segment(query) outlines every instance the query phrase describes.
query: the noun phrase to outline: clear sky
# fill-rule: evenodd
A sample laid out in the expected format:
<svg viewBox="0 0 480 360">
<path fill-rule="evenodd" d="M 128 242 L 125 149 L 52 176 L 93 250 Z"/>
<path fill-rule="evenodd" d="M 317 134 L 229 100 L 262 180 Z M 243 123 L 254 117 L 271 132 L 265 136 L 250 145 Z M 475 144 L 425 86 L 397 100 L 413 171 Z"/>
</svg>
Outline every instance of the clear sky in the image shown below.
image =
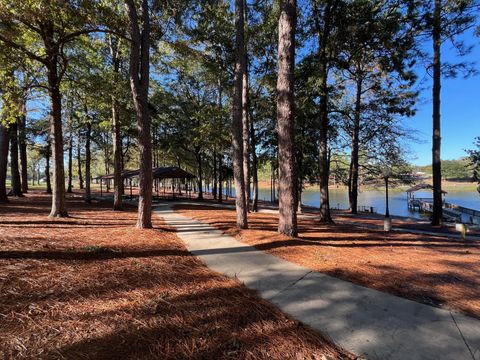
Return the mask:
<svg viewBox="0 0 480 360">
<path fill-rule="evenodd" d="M 464 150 L 472 148 L 475 137 L 480 136 L 480 76 L 477 75 L 466 79 L 461 75 L 454 79 L 442 79 L 441 100 L 442 159 L 455 159 L 466 155 Z M 431 163 L 432 110 L 431 91 L 431 80 L 428 76 L 425 88 L 420 95 L 420 100 L 417 106 L 418 110 L 415 116 L 405 120 L 404 124 L 409 128 L 418 130 L 417 137 L 422 143 L 408 143 L 413 156 L 411 160 L 414 164 L 423 165 Z M 449 62 L 462 61 L 476 62 L 476 67 L 480 72 L 480 38 L 474 37 L 471 31 L 464 37 L 466 44 L 475 45 L 474 49 L 469 55 L 462 57 L 456 57 L 450 43 L 445 43 L 442 47 L 444 60 Z M 419 69 L 418 73 L 419 77 L 425 77 L 425 70 Z"/>
</svg>

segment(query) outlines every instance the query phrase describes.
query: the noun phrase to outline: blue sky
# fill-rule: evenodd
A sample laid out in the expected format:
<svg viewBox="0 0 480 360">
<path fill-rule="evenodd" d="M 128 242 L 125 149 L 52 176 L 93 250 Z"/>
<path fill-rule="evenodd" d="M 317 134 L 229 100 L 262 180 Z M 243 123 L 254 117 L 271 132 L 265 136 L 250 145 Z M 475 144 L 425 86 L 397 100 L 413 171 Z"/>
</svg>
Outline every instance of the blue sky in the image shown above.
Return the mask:
<svg viewBox="0 0 480 360">
<path fill-rule="evenodd" d="M 462 76 L 452 79 L 442 79 L 441 105 L 442 143 L 442 159 L 456 159 L 466 155 L 464 149 L 472 148 L 475 137 L 480 136 L 480 76 L 477 75 L 466 79 Z M 404 121 L 405 125 L 418 131 L 417 136 L 422 143 L 412 143 L 408 145 L 412 153 L 412 163 L 419 165 L 425 165 L 431 163 L 432 106 L 431 95 L 431 79 L 427 78 L 418 106 L 418 110 L 415 116 Z M 462 61 L 477 62 L 476 67 L 480 71 L 480 39 L 473 36 L 472 31 L 465 35 L 465 43 L 476 46 L 468 56 L 457 58 L 450 43 L 445 43 L 442 48 L 444 60 L 449 62 Z M 419 69 L 418 73 L 419 77 L 425 77 L 425 70 Z"/>
</svg>

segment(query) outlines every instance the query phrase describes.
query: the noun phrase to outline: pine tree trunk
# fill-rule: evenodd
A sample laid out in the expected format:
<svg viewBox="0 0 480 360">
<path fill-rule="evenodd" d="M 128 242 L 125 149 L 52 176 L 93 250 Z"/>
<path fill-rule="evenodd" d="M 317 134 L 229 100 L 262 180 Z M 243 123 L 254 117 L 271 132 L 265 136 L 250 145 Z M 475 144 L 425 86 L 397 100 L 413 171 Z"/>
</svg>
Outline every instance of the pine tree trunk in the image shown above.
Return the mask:
<svg viewBox="0 0 480 360">
<path fill-rule="evenodd" d="M 223 183 L 222 164 L 222 154 L 218 154 L 218 202 L 221 203 L 222 203 L 223 199 Z"/>
<path fill-rule="evenodd" d="M 68 180 L 67 193 L 72 193 L 73 170 L 73 132 L 71 128 L 70 130 L 68 146 Z"/>
<path fill-rule="evenodd" d="M 333 223 L 330 212 L 329 195 L 329 178 L 328 147 L 328 129 L 329 123 L 327 105 L 328 101 L 327 90 L 327 83 L 326 79 L 327 75 L 325 64 L 321 66 L 321 71 L 323 71 L 323 75 L 321 89 L 322 95 L 320 101 L 320 123 L 319 146 L 319 174 L 320 196 L 320 222 L 325 223 Z"/>
<path fill-rule="evenodd" d="M 203 200 L 203 171 L 201 154 L 198 149 L 195 154 L 195 156 L 197 163 L 197 176 L 198 195 L 197 199 L 199 200 Z"/>
<path fill-rule="evenodd" d="M 352 135 L 351 154 L 351 161 L 350 170 L 351 168 L 349 195 L 350 206 L 350 210 L 352 214 L 357 214 L 358 202 L 358 189 L 359 167 L 359 142 L 361 114 L 361 96 L 363 81 L 363 77 L 358 77 L 356 81 L 356 98 L 354 119 L 354 123 Z"/>
<path fill-rule="evenodd" d="M 305 141 L 305 134 L 306 130 L 305 125 L 305 121 L 302 121 L 301 126 L 301 143 L 298 144 L 297 154 L 297 169 L 298 187 L 297 210 L 297 214 L 301 214 L 303 210 L 302 207 L 302 202 L 303 182 L 304 175 L 303 166 L 303 155 L 304 149 L 303 144 Z"/>
<path fill-rule="evenodd" d="M 114 96 L 112 96 L 112 136 L 114 163 L 114 202 L 113 209 L 117 211 L 123 210 L 122 196 L 124 192 L 123 186 L 124 188 L 122 173 L 123 170 L 122 165 L 122 152 L 121 129 L 118 107 L 118 102 Z M 114 73 L 118 76 L 120 69 L 120 61 L 118 57 L 118 42 L 116 38 L 110 37 L 110 51 L 112 58 L 112 64 Z"/>
<path fill-rule="evenodd" d="M 10 133 L 10 157 L 11 179 L 11 189 L 10 191 L 11 195 L 19 197 L 23 196 L 21 188 L 21 178 L 19 168 L 19 162 L 18 139 L 18 126 L 17 121 L 11 124 L 9 129 Z"/>
<path fill-rule="evenodd" d="M 52 143 L 53 171 L 52 207 L 49 217 L 68 217 L 65 200 L 65 181 L 63 149 L 62 116 L 62 106 L 60 90 L 60 80 L 58 76 L 57 61 L 58 57 L 56 54 L 50 56 L 51 60 L 48 66 L 48 81 L 52 112 L 50 118 L 50 134 Z"/>
<path fill-rule="evenodd" d="M 9 141 L 9 136 L 7 128 L 0 124 L 0 203 L 5 203 L 9 202 L 7 195 L 6 182 L 8 163 Z"/>
<path fill-rule="evenodd" d="M 217 179 L 218 181 L 217 174 L 217 155 L 215 150 L 213 153 L 213 186 L 212 193 L 214 200 L 217 200 L 217 194 L 218 186 Z"/>
<path fill-rule="evenodd" d="M 441 168 L 441 138 L 440 115 L 441 72 L 441 0 L 435 0 L 435 5 L 433 17 L 432 39 L 433 41 L 433 87 L 432 91 L 433 105 L 433 125 L 432 148 L 432 167 L 433 189 L 433 204 L 432 225 L 441 225 L 443 221 L 442 185 Z"/>
<path fill-rule="evenodd" d="M 77 151 L 76 151 L 78 171 L 79 187 L 79 189 L 84 189 L 84 185 L 82 173 L 82 169 L 81 150 L 81 131 L 78 131 L 77 138 Z"/>
<path fill-rule="evenodd" d="M 214 155 L 213 153 L 214 158 L 215 184 L 215 195 L 214 199 L 221 203 L 222 193 L 221 164 L 221 160 L 220 158 L 221 154 L 217 153 L 216 145 L 214 148 Z M 222 93 L 221 80 L 219 79 L 217 80 L 218 84 L 217 101 L 218 107 L 221 112 L 222 108 Z"/>
<path fill-rule="evenodd" d="M 114 202 L 113 209 L 117 211 L 123 210 L 122 196 L 124 192 L 123 186 L 122 167 L 122 147 L 120 127 L 120 121 L 118 111 L 118 104 L 116 99 L 112 97 L 112 129 L 114 161 Z"/>
<path fill-rule="evenodd" d="M 256 147 L 255 130 L 253 125 L 253 121 L 250 121 L 250 135 L 251 143 L 252 165 L 252 175 L 253 191 L 252 212 L 258 212 L 258 167 L 257 162 Z"/>
<path fill-rule="evenodd" d="M 328 89 L 328 62 L 326 46 L 327 41 L 330 35 L 330 19 L 332 7 L 332 2 L 328 1 L 325 8 L 324 17 L 323 32 L 320 26 L 318 10 L 315 15 L 319 47 L 319 62 L 320 90 L 319 119 L 320 117 L 319 136 L 319 176 L 320 198 L 320 208 L 319 219 L 321 223 L 333 223 L 330 212 L 329 195 L 329 182 L 328 143 L 328 130 L 329 126 L 328 105 L 329 98 Z"/>
<path fill-rule="evenodd" d="M 152 228 L 151 216 L 152 212 L 152 187 L 153 183 L 152 172 L 152 153 L 151 124 L 148 106 L 148 99 L 150 55 L 150 24 L 148 0 L 142 0 L 141 7 L 141 17 L 142 29 L 139 28 L 137 11 L 133 0 L 125 0 L 129 19 L 131 40 L 130 67 L 130 80 L 136 116 L 139 139 L 139 161 L 140 165 L 139 176 L 139 195 L 137 228 Z"/>
<path fill-rule="evenodd" d="M 250 198 L 250 142 L 250 138 L 249 133 L 250 129 L 249 124 L 248 99 L 249 86 L 248 69 L 248 61 L 247 48 L 245 44 L 245 73 L 243 74 L 242 91 L 242 114 L 243 148 L 243 167 L 245 190 L 245 198 L 247 209 L 249 212 Z M 246 2 L 244 2 L 244 6 L 246 7 Z"/>
<path fill-rule="evenodd" d="M 270 165 L 270 198 L 270 202 L 274 203 L 275 202 L 274 195 L 274 182 L 273 184 L 274 174 L 273 163 L 271 160 Z"/>
<path fill-rule="evenodd" d="M 87 121 L 86 130 L 85 153 L 85 199 L 86 203 L 91 203 L 91 144 L 90 146 L 91 140 L 91 123 Z"/>
<path fill-rule="evenodd" d="M 50 168 L 51 148 L 51 143 L 49 139 L 48 138 L 45 153 L 46 166 L 45 167 L 46 190 L 47 194 L 52 194 L 52 190 L 50 172 Z"/>
<path fill-rule="evenodd" d="M 302 205 L 303 180 L 304 175 L 303 174 L 303 151 L 302 144 L 298 144 L 299 148 L 297 154 L 298 152 L 297 159 L 297 168 L 298 184 L 297 207 L 297 214 L 301 214 L 303 212 Z M 301 141 L 303 142 L 305 138 L 305 127 L 303 122 L 302 127 L 302 136 Z"/>
<path fill-rule="evenodd" d="M 18 126 L 18 133 L 19 151 L 21 167 L 21 189 L 23 193 L 28 193 L 28 171 L 27 154 L 26 131 L 26 118 L 27 112 L 26 99 L 23 99 L 22 106 L 22 115 L 19 119 Z"/>
<path fill-rule="evenodd" d="M 278 145 L 279 167 L 279 217 L 278 232 L 290 236 L 297 236 L 297 213 L 298 179 L 296 174 L 294 134 L 295 109 L 294 98 L 294 68 L 295 46 L 296 6 L 296 0 L 281 0 L 280 5 L 279 34 L 278 52 L 277 105 L 277 123 Z"/>
<path fill-rule="evenodd" d="M 110 174 L 110 162 L 109 153 L 110 149 L 109 142 L 109 134 L 105 132 L 105 138 L 103 150 L 104 152 L 104 164 L 105 174 Z M 110 179 L 106 179 L 105 181 L 106 187 L 107 194 L 110 190 Z"/>
<path fill-rule="evenodd" d="M 233 167 L 236 195 L 236 204 L 237 226 L 242 229 L 248 228 L 247 213 L 247 205 L 245 195 L 245 189 L 243 161 L 243 136 L 242 113 L 243 81 L 244 75 L 246 71 L 244 38 L 244 0 L 235 0 L 235 21 L 236 35 L 235 39 L 236 51 L 235 76 L 233 96 L 233 106 L 232 137 L 233 153 L 232 157 L 233 163 Z"/>
</svg>

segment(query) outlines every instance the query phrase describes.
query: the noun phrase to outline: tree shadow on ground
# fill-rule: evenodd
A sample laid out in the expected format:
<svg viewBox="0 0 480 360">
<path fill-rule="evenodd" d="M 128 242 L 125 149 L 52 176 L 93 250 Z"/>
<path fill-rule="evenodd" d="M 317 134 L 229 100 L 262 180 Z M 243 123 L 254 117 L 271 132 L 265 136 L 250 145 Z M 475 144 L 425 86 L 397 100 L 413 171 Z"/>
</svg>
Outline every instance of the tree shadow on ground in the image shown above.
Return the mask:
<svg viewBox="0 0 480 360">
<path fill-rule="evenodd" d="M 277 216 L 253 213 L 250 217 L 248 230 L 240 231 L 235 228 L 234 211 L 205 208 L 204 211 L 185 210 L 187 215 L 203 220 L 249 245 L 305 267 L 364 286 L 369 287 L 431 305 L 456 309 L 467 314 L 480 318 L 480 269 L 478 260 L 480 255 L 480 243 L 472 241 L 464 242 L 452 238 L 394 232 L 386 233 L 382 230 L 370 229 L 339 223 L 332 225 L 319 224 L 313 219 L 300 219 L 299 224 L 299 237 L 291 239 L 278 234 L 276 230 Z M 214 249 L 220 253 L 222 249 Z"/>
<path fill-rule="evenodd" d="M 325 338 L 320 338 L 307 327 L 296 321 L 287 318 L 270 304 L 257 298 L 255 293 L 236 283 L 230 281 L 224 284 L 218 283 L 213 287 L 208 284 L 196 283 L 197 291 L 171 296 L 155 297 L 135 309 L 138 313 L 136 322 L 123 322 L 109 332 L 93 336 L 62 347 L 54 351 L 65 357 L 75 359 L 116 359 L 120 354 L 123 359 L 221 359 L 259 358 L 284 359 L 334 354 L 333 348 Z M 347 358 L 346 354 L 337 353 L 335 358 Z M 102 318 L 106 315 L 101 313 L 96 315 Z"/>
<path fill-rule="evenodd" d="M 0 357 L 13 358 L 124 359 L 212 359 L 263 358 L 279 359 L 328 355 L 331 359 L 349 357 L 319 334 L 291 319 L 239 283 L 211 271 L 187 250 L 170 229 L 155 218 L 156 225 L 166 231 L 133 229 L 136 218 L 134 210 L 120 213 L 106 212 L 107 207 L 86 206 L 77 199 L 67 199 L 73 218 L 49 221 L 39 217 L 48 215 L 49 202 L 42 199 L 34 207 L 25 202 L 9 213 L 3 208 L 0 212 L 12 224 L 0 224 L 5 236 L 0 236 L 0 283 L 0 313 L 2 320 L 0 331 Z"/>
<path fill-rule="evenodd" d="M 56 260 L 67 261 L 65 260 L 78 261 L 96 261 L 113 259 L 140 258 L 166 256 L 191 256 L 191 253 L 185 250 L 165 249 L 150 249 L 130 251 L 123 249 L 118 250 L 109 248 L 98 247 L 91 250 L 77 251 L 18 251 L 14 250 L 10 251 L 0 251 L 0 259 L 33 259 Z"/>
</svg>

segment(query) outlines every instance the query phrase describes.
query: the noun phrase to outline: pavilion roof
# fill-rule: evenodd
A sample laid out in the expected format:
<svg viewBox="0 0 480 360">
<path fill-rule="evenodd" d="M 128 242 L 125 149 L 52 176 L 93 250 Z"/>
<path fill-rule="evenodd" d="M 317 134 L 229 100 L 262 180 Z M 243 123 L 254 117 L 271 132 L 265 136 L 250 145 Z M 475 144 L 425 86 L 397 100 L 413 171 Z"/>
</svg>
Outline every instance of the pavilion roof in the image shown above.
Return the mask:
<svg viewBox="0 0 480 360">
<path fill-rule="evenodd" d="M 196 177 L 196 176 L 178 167 L 156 167 L 158 168 L 153 168 L 152 173 L 153 171 L 153 178 L 162 179 L 169 179 L 173 178 L 180 179 L 191 179 Z"/>
<path fill-rule="evenodd" d="M 174 178 L 179 179 L 191 179 L 196 177 L 196 176 L 178 167 L 157 167 L 152 169 L 153 178 L 162 179 L 170 179 Z M 129 178 L 134 177 L 139 175 L 139 169 L 134 170 L 124 170 L 122 173 L 122 178 Z M 114 173 L 110 174 L 106 174 L 97 178 L 104 180 L 114 179 Z"/>
<path fill-rule="evenodd" d="M 136 176 L 139 174 L 139 170 L 124 170 L 122 173 L 122 178 L 129 178 L 135 176 Z M 113 179 L 114 177 L 114 173 L 110 173 L 112 174 L 107 174 L 97 177 L 100 179 L 104 180 Z"/>
</svg>

